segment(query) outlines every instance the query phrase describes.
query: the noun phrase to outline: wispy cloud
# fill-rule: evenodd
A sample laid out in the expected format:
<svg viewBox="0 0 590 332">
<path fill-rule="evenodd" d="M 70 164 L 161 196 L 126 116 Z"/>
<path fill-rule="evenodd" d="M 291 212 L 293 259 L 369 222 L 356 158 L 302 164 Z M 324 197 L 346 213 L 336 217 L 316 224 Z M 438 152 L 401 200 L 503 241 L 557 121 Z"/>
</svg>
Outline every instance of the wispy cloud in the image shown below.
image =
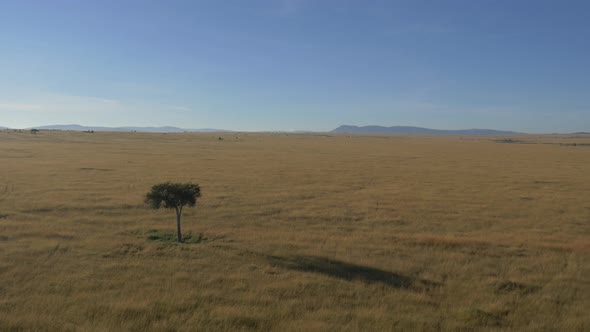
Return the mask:
<svg viewBox="0 0 590 332">
<path fill-rule="evenodd" d="M 119 109 L 123 106 L 122 103 L 116 100 L 93 97 L 85 96 L 79 96 L 59 94 L 44 94 L 40 95 L 32 96 L 25 101 L 13 101 L 0 103 L 0 111 L 43 112 L 77 111 L 78 112 L 105 112 Z"/>
<path fill-rule="evenodd" d="M 192 109 L 179 105 L 172 105 L 152 104 L 139 102 L 125 101 L 89 96 L 81 96 L 51 93 L 32 96 L 25 101 L 21 100 L 16 100 L 5 102 L 0 102 L 0 112 L 31 112 L 40 113 L 47 112 L 70 113 L 113 113 L 131 111 L 153 110 L 172 111 L 181 111 L 186 112 Z"/>
</svg>

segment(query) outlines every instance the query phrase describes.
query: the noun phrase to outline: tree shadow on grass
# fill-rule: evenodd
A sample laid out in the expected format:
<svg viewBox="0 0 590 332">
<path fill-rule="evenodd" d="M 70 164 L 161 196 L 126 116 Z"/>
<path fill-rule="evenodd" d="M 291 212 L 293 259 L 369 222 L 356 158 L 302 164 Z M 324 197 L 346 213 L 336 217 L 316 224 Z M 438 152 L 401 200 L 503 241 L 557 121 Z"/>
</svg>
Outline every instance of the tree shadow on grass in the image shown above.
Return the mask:
<svg viewBox="0 0 590 332">
<path fill-rule="evenodd" d="M 436 282 L 411 277 L 375 268 L 334 260 L 322 257 L 308 256 L 280 257 L 270 255 L 269 260 L 272 265 L 287 269 L 313 273 L 317 273 L 348 281 L 358 280 L 367 283 L 380 283 L 390 287 L 401 289 L 407 289 L 419 291 L 428 291 L 442 285 Z"/>
</svg>

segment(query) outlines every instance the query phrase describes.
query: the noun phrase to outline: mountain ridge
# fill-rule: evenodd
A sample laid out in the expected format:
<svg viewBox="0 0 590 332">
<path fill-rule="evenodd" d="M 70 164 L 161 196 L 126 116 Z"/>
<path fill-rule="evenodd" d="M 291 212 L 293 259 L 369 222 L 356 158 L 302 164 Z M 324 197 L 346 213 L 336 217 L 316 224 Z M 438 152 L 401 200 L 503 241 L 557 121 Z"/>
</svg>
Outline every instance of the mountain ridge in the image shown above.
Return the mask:
<svg viewBox="0 0 590 332">
<path fill-rule="evenodd" d="M 372 125 L 368 126 L 362 126 L 342 125 L 330 132 L 337 133 L 384 133 L 407 134 L 435 134 L 442 135 L 440 134 L 453 135 L 508 135 L 523 134 L 513 131 L 506 131 L 490 129 L 473 129 L 451 130 L 432 129 L 428 128 L 409 126 L 393 126 L 389 127 Z"/>
</svg>

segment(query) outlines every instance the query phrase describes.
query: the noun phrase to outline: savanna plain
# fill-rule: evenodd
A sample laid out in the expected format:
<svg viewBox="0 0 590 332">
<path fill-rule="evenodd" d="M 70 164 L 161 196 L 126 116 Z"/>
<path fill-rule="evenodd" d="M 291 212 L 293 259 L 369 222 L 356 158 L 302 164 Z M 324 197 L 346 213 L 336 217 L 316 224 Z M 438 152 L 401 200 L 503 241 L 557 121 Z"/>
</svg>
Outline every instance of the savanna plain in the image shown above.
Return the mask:
<svg viewBox="0 0 590 332">
<path fill-rule="evenodd" d="M 0 130 L 0 330 L 101 331 L 244 331 L 392 331 L 396 330 L 589 331 L 590 323 L 590 135 L 529 135 L 506 137 L 224 133 L 220 134 L 166 134 L 41 131 L 37 134 Z M 195 208 L 184 209 L 183 230 L 190 242 L 174 244 L 175 215 L 172 210 L 150 210 L 143 200 L 152 185 L 166 181 L 199 183 L 203 195 Z"/>
</svg>

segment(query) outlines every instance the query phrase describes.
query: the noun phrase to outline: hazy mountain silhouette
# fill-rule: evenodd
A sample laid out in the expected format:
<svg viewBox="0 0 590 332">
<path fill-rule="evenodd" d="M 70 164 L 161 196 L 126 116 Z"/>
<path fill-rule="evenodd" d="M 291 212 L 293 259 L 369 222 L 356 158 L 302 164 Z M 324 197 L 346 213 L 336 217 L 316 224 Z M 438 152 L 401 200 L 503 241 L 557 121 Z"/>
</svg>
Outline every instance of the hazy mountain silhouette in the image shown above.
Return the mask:
<svg viewBox="0 0 590 332">
<path fill-rule="evenodd" d="M 385 133 L 408 134 L 436 134 L 459 135 L 505 135 L 518 134 L 517 132 L 486 129 L 447 130 L 441 130 L 418 127 L 406 126 L 394 126 L 390 127 L 378 126 L 357 126 L 343 125 L 331 131 L 337 133 Z"/>
<path fill-rule="evenodd" d="M 168 126 L 158 127 L 106 127 L 84 126 L 73 124 L 71 125 L 53 125 L 34 127 L 35 128 L 45 130 L 61 130 L 84 131 L 102 131 L 125 132 L 130 132 L 134 131 L 141 132 L 153 132 L 164 133 L 187 132 L 229 132 L 231 131 L 220 129 L 212 129 L 208 128 L 196 129 L 186 129 L 175 127 Z"/>
</svg>

